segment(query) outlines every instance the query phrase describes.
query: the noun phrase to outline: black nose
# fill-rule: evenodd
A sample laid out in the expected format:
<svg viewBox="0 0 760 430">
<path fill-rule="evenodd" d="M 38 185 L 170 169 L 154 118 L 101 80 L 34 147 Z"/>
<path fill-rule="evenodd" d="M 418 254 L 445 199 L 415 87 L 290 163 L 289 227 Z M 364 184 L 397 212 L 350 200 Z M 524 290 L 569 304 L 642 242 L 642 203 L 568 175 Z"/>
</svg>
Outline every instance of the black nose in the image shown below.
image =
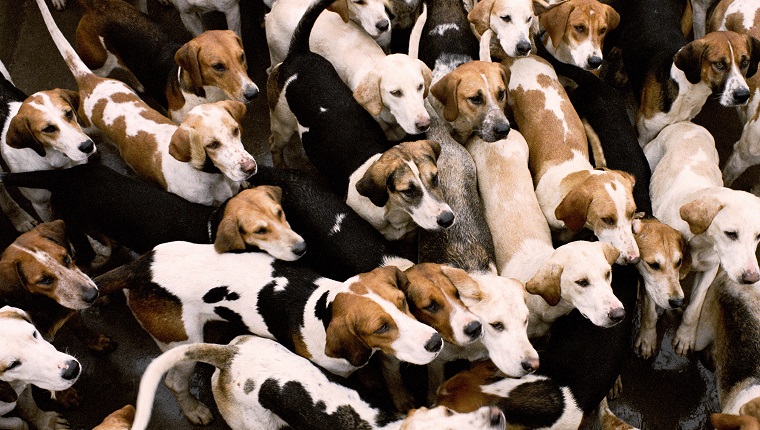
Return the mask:
<svg viewBox="0 0 760 430">
<path fill-rule="evenodd" d="M 88 140 L 86 141 L 81 143 L 78 147 L 78 148 L 82 153 L 89 154 L 94 151 L 94 144 L 92 140 Z"/>
<path fill-rule="evenodd" d="M 250 87 L 245 91 L 244 96 L 247 101 L 251 101 L 253 99 L 257 96 L 259 92 L 258 88 L 254 87 Z"/>
<path fill-rule="evenodd" d="M 62 371 L 61 377 L 66 380 L 72 380 L 78 377 L 80 373 L 81 368 L 79 362 L 75 360 L 71 360 L 66 363 L 67 367 Z"/>
<path fill-rule="evenodd" d="M 443 343 L 441 336 L 436 332 L 424 345 L 425 350 L 432 352 L 436 352 L 441 350 Z"/>
<path fill-rule="evenodd" d="M 479 337 L 482 332 L 482 324 L 478 321 L 473 321 L 466 325 L 464 330 L 465 334 L 474 339 Z"/>
<path fill-rule="evenodd" d="M 591 69 L 595 69 L 599 68 L 602 64 L 603 60 L 601 57 L 597 56 L 593 56 L 588 58 L 588 64 Z"/>
<path fill-rule="evenodd" d="M 501 411 L 498 407 L 492 406 L 489 411 L 490 415 L 490 423 L 491 427 L 502 427 L 504 417 Z"/>
<path fill-rule="evenodd" d="M 672 298 L 668 300 L 668 302 L 669 306 L 673 309 L 681 307 L 683 303 L 683 299 L 679 298 Z"/>
<path fill-rule="evenodd" d="M 305 241 L 302 241 L 293 246 L 292 251 L 295 254 L 299 256 L 299 257 L 304 255 L 306 251 L 306 245 Z"/>
<path fill-rule="evenodd" d="M 522 360 L 521 365 L 524 370 L 528 372 L 532 372 L 538 369 L 539 365 L 539 360 L 537 359 L 527 359 L 523 361 Z"/>
<path fill-rule="evenodd" d="M 517 55 L 522 56 L 526 55 L 530 52 L 531 46 L 530 42 L 526 41 L 528 40 L 524 40 L 517 43 L 516 47 L 516 51 Z"/>
<path fill-rule="evenodd" d="M 83 287 L 82 290 L 83 292 L 81 297 L 86 303 L 91 304 L 98 298 L 99 294 L 99 293 L 98 289 L 90 287 Z"/>
<path fill-rule="evenodd" d="M 611 310 L 608 314 L 609 319 L 616 323 L 622 321 L 622 320 L 625 316 L 625 312 L 624 308 L 620 307 L 621 308 L 616 308 Z"/>
<path fill-rule="evenodd" d="M 504 138 L 508 134 L 510 130 L 510 126 L 508 122 L 504 121 L 506 122 L 496 124 L 494 127 L 494 132 L 497 136 L 499 140 L 500 139 Z"/>
<path fill-rule="evenodd" d="M 733 92 L 733 97 L 735 104 L 744 104 L 748 100 L 750 96 L 750 92 L 748 88 L 739 88 Z"/>
<path fill-rule="evenodd" d="M 376 26 L 377 30 L 381 32 L 384 32 L 388 30 L 390 25 L 389 21 L 384 19 L 385 20 L 378 21 L 375 26 Z"/>
<path fill-rule="evenodd" d="M 454 214 L 450 211 L 443 211 L 437 218 L 437 224 L 442 227 L 444 228 L 448 228 L 449 227 L 453 224 L 454 220 Z"/>
</svg>

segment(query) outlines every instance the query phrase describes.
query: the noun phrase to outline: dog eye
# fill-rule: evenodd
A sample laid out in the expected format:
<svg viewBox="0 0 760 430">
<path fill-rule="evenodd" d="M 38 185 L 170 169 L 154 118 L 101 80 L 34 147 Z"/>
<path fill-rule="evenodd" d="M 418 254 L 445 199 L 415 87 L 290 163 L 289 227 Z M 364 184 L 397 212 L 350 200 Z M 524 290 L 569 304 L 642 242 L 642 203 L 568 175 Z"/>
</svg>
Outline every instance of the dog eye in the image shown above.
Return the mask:
<svg viewBox="0 0 760 430">
<path fill-rule="evenodd" d="M 468 99 L 471 103 L 475 105 L 479 105 L 483 104 L 483 97 L 480 95 L 475 95 L 477 96 L 469 97 Z"/>
<path fill-rule="evenodd" d="M 223 72 L 226 71 L 226 67 L 221 63 L 215 63 L 217 64 L 213 64 L 212 67 L 215 71 L 219 72 Z"/>
<path fill-rule="evenodd" d="M 656 262 L 647 262 L 647 263 L 653 271 L 654 270 L 660 270 L 661 266 L 659 263 L 655 261 Z"/>
<path fill-rule="evenodd" d="M 16 360 L 12 362 L 6 367 L 5 371 L 7 371 L 17 367 L 21 365 L 21 362 L 18 360 Z"/>
<path fill-rule="evenodd" d="M 390 326 L 386 323 L 382 324 L 377 330 L 375 330 L 374 334 L 383 334 L 389 331 L 390 330 Z"/>
<path fill-rule="evenodd" d="M 605 217 L 601 219 L 602 221 L 603 222 L 608 225 L 614 225 L 615 223 L 615 219 L 612 217 Z"/>
<path fill-rule="evenodd" d="M 389 93 L 395 97 L 401 97 L 403 94 L 404 93 L 400 90 L 394 90 Z"/>
<path fill-rule="evenodd" d="M 48 126 L 42 129 L 41 131 L 45 133 L 53 133 L 57 131 L 58 129 L 56 126 L 52 125 L 48 125 Z"/>
<path fill-rule="evenodd" d="M 433 301 L 427 306 L 422 309 L 426 311 L 426 312 L 433 313 L 435 313 L 439 311 L 440 309 L 440 305 L 437 303 Z"/>
<path fill-rule="evenodd" d="M 737 231 L 724 231 L 724 234 L 731 240 L 738 240 L 738 236 L 739 236 Z"/>
<path fill-rule="evenodd" d="M 70 109 L 66 111 L 64 115 L 65 115 L 66 119 L 71 120 L 73 119 L 74 115 L 73 110 Z"/>
<path fill-rule="evenodd" d="M 575 31 L 582 34 L 583 33 L 585 32 L 585 26 L 583 25 L 578 25 L 574 26 Z"/>
<path fill-rule="evenodd" d="M 725 66 L 723 63 L 724 62 L 715 62 L 714 61 L 713 66 L 716 70 L 724 70 Z"/>
<path fill-rule="evenodd" d="M 232 134 L 235 138 L 236 137 L 239 135 L 240 131 L 238 127 L 237 127 L 233 129 Z"/>
<path fill-rule="evenodd" d="M 218 140 L 214 140 L 206 146 L 209 149 L 215 149 L 219 147 L 220 143 Z"/>
<path fill-rule="evenodd" d="M 501 19 L 506 23 L 510 23 L 512 20 L 511 16 L 509 15 L 505 15 L 507 16 L 502 16 Z"/>
<path fill-rule="evenodd" d="M 586 278 L 582 278 L 584 279 L 577 280 L 576 283 L 578 285 L 581 287 L 588 287 L 590 284 L 588 279 Z"/>
<path fill-rule="evenodd" d="M 504 329 L 504 324 L 501 322 L 492 322 L 494 323 L 489 323 L 490 326 L 497 331 L 503 331 Z"/>
<path fill-rule="evenodd" d="M 51 285 L 53 282 L 53 278 L 50 276 L 44 276 L 37 281 L 36 284 L 41 285 Z"/>
</svg>

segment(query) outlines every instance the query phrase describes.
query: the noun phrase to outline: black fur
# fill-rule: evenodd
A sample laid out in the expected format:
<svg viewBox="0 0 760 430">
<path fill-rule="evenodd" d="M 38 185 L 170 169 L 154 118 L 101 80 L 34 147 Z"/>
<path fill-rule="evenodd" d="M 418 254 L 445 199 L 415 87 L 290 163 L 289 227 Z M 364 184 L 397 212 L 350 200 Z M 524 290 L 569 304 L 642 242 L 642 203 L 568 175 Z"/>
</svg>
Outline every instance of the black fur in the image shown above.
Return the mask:
<svg viewBox="0 0 760 430">
<path fill-rule="evenodd" d="M 461 62 L 452 65 L 452 69 L 465 62 L 478 59 L 479 44 L 471 30 L 463 2 L 455 0 L 426 0 L 427 10 L 427 19 L 423 28 L 420 40 L 418 56 L 431 70 L 435 69 L 436 61 L 452 57 L 460 58 Z M 446 30 L 443 34 L 431 32 L 437 27 L 444 24 L 455 24 L 458 28 Z"/>
</svg>

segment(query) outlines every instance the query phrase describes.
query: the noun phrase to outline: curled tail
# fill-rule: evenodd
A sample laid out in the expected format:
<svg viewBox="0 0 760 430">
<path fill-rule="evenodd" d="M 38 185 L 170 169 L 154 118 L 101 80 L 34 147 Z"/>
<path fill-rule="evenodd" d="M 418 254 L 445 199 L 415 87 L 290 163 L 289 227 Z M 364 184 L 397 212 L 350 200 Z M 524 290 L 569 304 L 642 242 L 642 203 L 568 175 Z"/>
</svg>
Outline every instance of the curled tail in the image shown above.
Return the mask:
<svg viewBox="0 0 760 430">
<path fill-rule="evenodd" d="M 79 57 L 74 49 L 62 33 L 55 22 L 44 0 L 36 0 L 47 28 L 52 38 L 58 49 L 71 71 L 77 81 L 82 77 L 93 74 L 90 70 Z"/>
<path fill-rule="evenodd" d="M 193 343 L 195 344 L 180 345 L 165 352 L 150 363 L 142 377 L 139 388 L 139 392 L 136 403 L 136 412 L 132 430 L 145 430 L 149 422 L 156 390 L 159 382 L 164 374 L 177 364 L 189 361 L 198 361 L 210 364 L 218 368 L 226 368 L 235 351 L 236 347 L 227 345 L 221 345 L 202 343 Z"/>
<path fill-rule="evenodd" d="M 336 0 L 318 0 L 308 8 L 299 22 L 294 32 L 289 49 L 289 52 L 296 52 L 303 53 L 309 51 L 309 42 L 310 34 L 316 21 L 319 16 L 328 6 L 332 4 Z M 45 0 L 37 0 L 38 2 Z"/>
</svg>

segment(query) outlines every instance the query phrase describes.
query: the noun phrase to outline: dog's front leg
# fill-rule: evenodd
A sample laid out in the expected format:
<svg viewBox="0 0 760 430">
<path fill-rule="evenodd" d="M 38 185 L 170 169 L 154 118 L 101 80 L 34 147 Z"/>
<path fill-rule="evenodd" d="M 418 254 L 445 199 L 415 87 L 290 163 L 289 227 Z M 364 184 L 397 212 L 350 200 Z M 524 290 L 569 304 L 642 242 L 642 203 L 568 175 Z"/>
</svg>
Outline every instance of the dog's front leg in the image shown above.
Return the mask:
<svg viewBox="0 0 760 430">
<path fill-rule="evenodd" d="M 691 293 L 690 302 L 685 311 L 680 325 L 673 340 L 673 345 L 676 353 L 683 356 L 694 350 L 696 342 L 696 336 L 697 326 L 702 307 L 708 290 L 711 284 L 717 275 L 720 264 L 717 264 L 704 271 L 695 273 L 694 287 Z"/>
</svg>

